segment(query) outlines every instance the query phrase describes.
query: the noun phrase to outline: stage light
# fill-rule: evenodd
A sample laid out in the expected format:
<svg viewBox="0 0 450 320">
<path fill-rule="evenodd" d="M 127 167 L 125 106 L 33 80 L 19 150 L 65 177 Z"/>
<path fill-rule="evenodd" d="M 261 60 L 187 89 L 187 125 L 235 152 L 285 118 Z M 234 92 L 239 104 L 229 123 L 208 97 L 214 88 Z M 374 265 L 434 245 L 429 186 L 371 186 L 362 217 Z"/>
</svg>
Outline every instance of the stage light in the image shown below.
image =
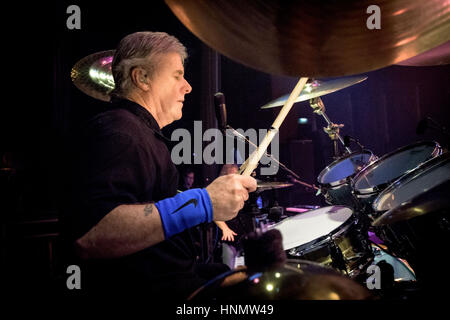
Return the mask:
<svg viewBox="0 0 450 320">
<path fill-rule="evenodd" d="M 298 124 L 308 124 L 308 118 L 306 118 L 300 117 L 302 118 L 298 118 Z"/>
</svg>

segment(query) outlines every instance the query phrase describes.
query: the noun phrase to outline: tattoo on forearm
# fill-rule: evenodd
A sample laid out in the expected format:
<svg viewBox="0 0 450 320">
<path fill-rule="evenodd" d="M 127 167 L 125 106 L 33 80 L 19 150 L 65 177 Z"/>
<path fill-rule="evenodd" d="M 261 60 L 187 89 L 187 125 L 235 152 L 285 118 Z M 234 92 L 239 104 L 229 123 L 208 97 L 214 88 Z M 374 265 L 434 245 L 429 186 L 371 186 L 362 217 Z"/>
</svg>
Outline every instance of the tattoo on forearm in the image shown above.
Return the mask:
<svg viewBox="0 0 450 320">
<path fill-rule="evenodd" d="M 145 216 L 147 216 L 151 214 L 153 210 L 152 204 L 147 204 L 144 208 L 144 212 Z"/>
</svg>

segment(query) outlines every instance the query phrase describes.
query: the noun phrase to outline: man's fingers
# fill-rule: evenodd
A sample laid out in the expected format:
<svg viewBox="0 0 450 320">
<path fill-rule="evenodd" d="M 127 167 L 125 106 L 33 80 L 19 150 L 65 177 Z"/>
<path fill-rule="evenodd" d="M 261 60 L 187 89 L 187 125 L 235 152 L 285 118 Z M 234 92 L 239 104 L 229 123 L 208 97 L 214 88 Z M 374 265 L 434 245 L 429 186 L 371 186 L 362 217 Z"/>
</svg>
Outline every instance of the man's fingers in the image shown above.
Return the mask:
<svg viewBox="0 0 450 320">
<path fill-rule="evenodd" d="M 238 175 L 235 176 L 239 179 L 240 183 L 241 181 L 242 186 L 248 190 L 248 192 L 253 192 L 255 191 L 257 187 L 257 183 L 255 179 L 253 177 Z"/>
<path fill-rule="evenodd" d="M 239 203 L 239 207 L 238 212 L 244 208 L 245 202 L 246 201 L 242 201 Z"/>
</svg>

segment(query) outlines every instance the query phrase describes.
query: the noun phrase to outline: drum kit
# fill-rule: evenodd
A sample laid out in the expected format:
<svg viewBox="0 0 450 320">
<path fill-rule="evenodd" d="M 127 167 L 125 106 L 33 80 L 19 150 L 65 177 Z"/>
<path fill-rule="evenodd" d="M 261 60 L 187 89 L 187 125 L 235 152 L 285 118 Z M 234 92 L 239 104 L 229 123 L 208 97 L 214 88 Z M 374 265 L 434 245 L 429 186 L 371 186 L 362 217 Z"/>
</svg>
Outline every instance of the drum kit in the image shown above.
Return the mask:
<svg viewBox="0 0 450 320">
<path fill-rule="evenodd" d="M 382 271 L 384 289 L 401 288 L 393 298 L 406 299 L 412 292 L 422 298 L 437 280 L 430 259 L 434 256 L 439 257 L 443 254 L 441 246 L 447 244 L 450 238 L 450 188 L 450 155 L 435 141 L 421 141 L 400 148 L 378 158 L 373 152 L 364 148 L 360 151 L 343 153 L 321 171 L 317 179 L 318 188 L 293 178 L 293 180 L 314 189 L 319 189 L 328 206 L 316 208 L 293 210 L 294 214 L 277 216 L 264 214 L 271 211 L 271 207 L 258 209 L 256 205 L 245 207 L 241 213 L 255 216 L 254 232 L 259 233 L 277 229 L 281 235 L 283 249 L 288 258 L 284 265 L 261 272 L 237 269 L 202 287 L 192 297 L 193 301 L 211 298 L 229 300 L 243 298 L 285 299 L 285 293 L 305 299 L 314 297 L 315 291 L 323 300 L 335 295 L 343 298 L 343 293 L 328 288 L 329 283 L 322 277 L 324 292 L 315 288 L 287 289 L 287 282 L 276 282 L 284 291 L 276 295 L 267 291 L 258 282 L 274 283 L 273 279 L 275 272 L 294 282 L 296 269 L 291 267 L 296 264 L 303 274 L 298 276 L 307 282 L 317 281 L 317 273 L 332 272 L 340 284 L 351 279 L 354 285 L 366 285 L 369 267 L 373 265 L 389 267 L 387 271 Z M 281 182 L 265 182 L 259 181 L 256 193 L 291 187 L 293 183 Z M 285 96 L 265 105 L 271 107 L 280 106 Z M 362 290 L 347 299 L 368 298 Z M 377 298 L 387 294 L 382 291 L 377 293 Z M 315 91 L 314 98 L 321 95 L 321 91 Z M 334 81 L 335 86 L 342 87 L 338 81 Z M 396 271 L 394 275 L 390 276 L 391 269 Z M 244 257 L 250 253 L 242 250 Z M 237 282 L 236 275 L 240 277 Z"/>
<path fill-rule="evenodd" d="M 400 261 L 403 269 L 410 271 L 409 283 L 424 297 L 434 290 L 434 285 L 441 280 L 432 261 L 443 259 L 450 237 L 450 155 L 435 141 L 421 141 L 400 148 L 380 157 L 364 147 L 354 153 L 338 132 L 343 125 L 333 123 L 326 114 L 321 97 L 364 81 L 367 77 L 354 76 L 324 81 L 302 77 L 292 92 L 268 103 L 262 109 L 284 106 L 265 139 L 239 170 L 239 174 L 250 175 L 294 103 L 308 100 L 315 113 L 323 117 L 328 125 L 324 130 L 333 142 L 334 159 L 317 177 L 317 187 L 301 181 L 298 176 L 292 182 L 301 184 L 314 190 L 319 189 L 328 206 L 297 211 L 289 216 L 281 215 L 277 222 L 263 217 L 254 204 L 248 207 L 255 218 L 254 231 L 247 237 L 263 239 L 273 232 L 282 238 L 265 247 L 268 258 L 274 250 L 286 258 L 275 264 L 271 262 L 237 268 L 210 281 L 191 295 L 191 300 L 288 299 L 370 299 L 378 295 L 366 290 L 370 267 L 379 264 L 380 251 L 394 261 Z M 411 65 L 433 65 L 448 64 L 450 55 L 449 39 L 450 27 L 442 12 L 448 11 L 448 5 L 441 1 L 377 1 L 383 12 L 383 28 L 371 33 L 361 27 L 361 11 L 370 5 L 372 1 L 351 1 L 346 5 L 329 2 L 322 3 L 290 2 L 287 9 L 276 2 L 226 1 L 166 0 L 167 5 L 186 27 L 210 47 L 240 63 L 268 73 L 295 76 L 306 74 L 310 77 L 329 77 L 353 75 L 396 64 Z M 79 89 L 97 99 L 107 101 L 114 85 L 111 75 L 111 63 L 114 50 L 91 55 L 79 61 L 72 70 L 71 79 Z M 291 182 L 260 182 L 256 193 L 291 187 Z M 381 274 L 382 284 L 391 289 L 394 284 L 384 281 L 390 276 L 389 272 Z M 254 256 L 254 252 L 246 250 L 245 257 Z M 346 151 L 340 155 L 339 142 Z M 265 252 L 259 250 L 259 256 L 264 258 Z M 403 300 L 404 291 L 398 295 Z"/>
<path fill-rule="evenodd" d="M 288 259 L 282 264 L 268 267 L 260 260 L 258 265 L 249 270 L 246 258 L 252 251 L 248 248 L 241 251 L 246 264 L 216 278 L 199 289 L 190 297 L 194 301 L 257 299 L 271 300 L 312 299 L 326 300 L 339 299 L 418 299 L 436 297 L 436 286 L 446 281 L 441 272 L 435 273 L 437 266 L 431 259 L 443 259 L 450 237 L 450 153 L 444 152 L 438 143 L 430 141 L 413 143 L 378 158 L 369 149 L 345 154 L 322 170 L 317 180 L 322 195 L 329 206 L 295 210 L 288 215 L 279 215 L 277 219 L 262 212 L 270 212 L 272 208 L 265 208 L 240 212 L 255 216 L 254 231 L 247 236 L 255 237 L 275 230 L 281 234 L 281 246 Z M 372 266 L 379 266 L 381 283 L 379 290 L 365 291 Z M 260 182 L 256 193 L 291 187 L 292 183 L 276 182 Z M 269 247 L 259 253 L 261 257 L 269 256 L 273 249 Z M 267 262 L 270 266 L 270 257 Z"/>
<path fill-rule="evenodd" d="M 440 246 L 435 241 L 439 239 L 448 239 L 441 244 L 448 242 L 450 231 L 448 220 L 450 202 L 444 193 L 449 191 L 448 186 L 450 179 L 450 153 L 442 153 L 441 147 L 435 142 L 418 142 L 399 149 L 380 158 L 374 157 L 372 153 L 367 151 L 346 155 L 325 168 L 317 178 L 326 202 L 331 205 L 294 216 L 277 223 L 274 227 L 281 231 L 284 239 L 283 243 L 290 256 L 319 262 L 343 271 L 352 278 L 364 272 L 373 259 L 371 244 L 370 233 L 374 233 L 395 257 L 406 259 L 417 272 L 419 282 L 425 271 L 418 255 L 425 256 L 433 251 L 432 247 L 423 248 L 424 252 L 416 252 L 425 239 L 416 237 L 427 237 L 430 246 L 429 238 L 433 238 L 434 246 Z M 419 220 L 420 229 L 411 227 L 411 220 Z M 426 220 L 434 221 L 425 230 L 422 224 Z M 396 225 L 408 224 L 408 229 Z"/>
<path fill-rule="evenodd" d="M 259 220 L 259 227 L 256 223 L 255 233 L 264 230 L 277 230 L 281 233 L 283 249 L 289 259 L 285 267 L 295 263 L 302 264 L 315 263 L 315 272 L 319 267 L 330 268 L 364 286 L 368 277 L 367 270 L 372 265 L 379 265 L 380 261 L 377 257 L 381 254 L 387 256 L 382 262 L 390 261 L 392 269 L 403 268 L 403 272 L 392 279 L 396 283 L 383 282 L 387 290 L 396 286 L 404 289 L 398 292 L 398 298 L 414 290 L 418 295 L 425 294 L 425 290 L 437 281 L 430 258 L 443 256 L 442 245 L 448 244 L 450 237 L 450 188 L 450 153 L 444 152 L 439 143 L 432 141 L 421 141 L 400 148 L 381 157 L 374 155 L 372 151 L 365 149 L 340 155 L 329 165 L 321 171 L 317 179 L 320 192 L 329 206 L 306 210 L 300 210 L 289 216 L 284 215 L 277 222 L 259 213 L 270 211 L 270 208 L 263 208 L 260 212 L 251 211 Z M 259 182 L 257 193 L 293 186 L 289 183 L 276 182 Z M 251 286 L 252 274 L 248 274 L 239 286 Z M 201 291 L 194 298 L 205 297 L 206 293 Z M 268 105 L 274 106 L 283 101 L 278 99 Z M 307 279 L 315 276 L 310 267 Z M 220 296 L 234 291 L 228 288 Z M 259 290 L 254 286 L 252 290 L 257 290 L 258 295 L 265 290 Z M 210 288 L 204 287 L 205 292 L 210 292 Z M 405 282 L 410 286 L 405 289 Z M 303 294 L 311 294 L 308 290 Z"/>
</svg>

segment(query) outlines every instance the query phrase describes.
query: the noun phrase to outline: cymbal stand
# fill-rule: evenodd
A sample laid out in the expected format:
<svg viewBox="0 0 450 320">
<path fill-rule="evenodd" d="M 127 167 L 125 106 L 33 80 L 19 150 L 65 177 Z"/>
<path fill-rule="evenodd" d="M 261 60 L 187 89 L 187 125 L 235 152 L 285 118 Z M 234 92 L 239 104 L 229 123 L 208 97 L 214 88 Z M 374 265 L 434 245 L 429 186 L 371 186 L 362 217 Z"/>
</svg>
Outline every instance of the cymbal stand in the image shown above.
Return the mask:
<svg viewBox="0 0 450 320">
<path fill-rule="evenodd" d="M 310 106 L 313 108 L 314 112 L 320 115 L 324 118 L 328 125 L 328 126 L 323 129 L 328 134 L 330 138 L 333 142 L 333 148 L 334 158 L 339 158 L 338 140 L 341 142 L 347 152 L 350 153 L 352 152 L 349 147 L 345 146 L 344 140 L 339 133 L 339 129 L 345 125 L 341 124 L 336 124 L 332 123 L 328 117 L 325 112 L 325 107 L 321 97 L 318 97 L 310 99 Z"/>
<path fill-rule="evenodd" d="M 326 127 L 323 128 L 325 132 L 329 136 L 333 143 L 333 157 L 335 160 L 339 158 L 340 158 L 340 153 L 338 145 L 338 141 L 339 129 L 344 126 L 341 124 L 331 124 Z"/>
</svg>

